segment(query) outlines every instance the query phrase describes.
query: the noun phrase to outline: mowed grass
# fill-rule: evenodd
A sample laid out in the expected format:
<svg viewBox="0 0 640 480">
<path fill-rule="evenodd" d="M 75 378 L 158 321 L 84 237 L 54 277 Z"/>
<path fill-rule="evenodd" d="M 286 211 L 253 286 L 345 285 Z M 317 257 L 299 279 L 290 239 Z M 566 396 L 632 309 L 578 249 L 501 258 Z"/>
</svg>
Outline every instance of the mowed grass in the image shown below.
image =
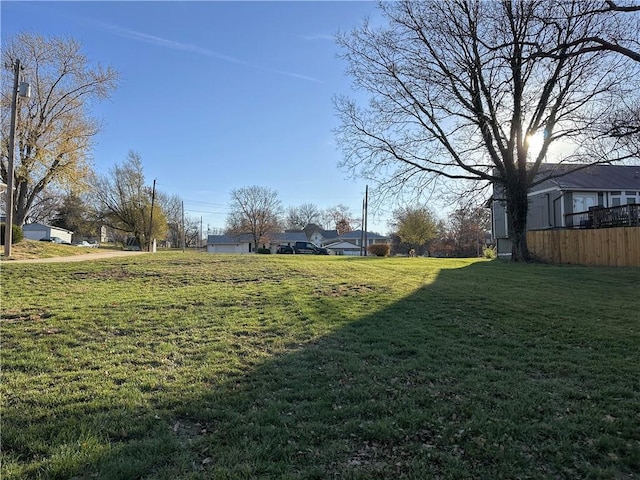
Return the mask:
<svg viewBox="0 0 640 480">
<path fill-rule="evenodd" d="M 13 245 L 10 260 L 4 259 L 4 245 L 2 248 L 0 259 L 4 262 L 10 262 L 14 260 L 40 259 L 47 258 L 86 255 L 98 254 L 107 247 L 103 244 L 100 249 L 94 248 L 78 247 L 73 245 L 59 244 L 29 240 L 25 239 Z"/>
<path fill-rule="evenodd" d="M 2 479 L 85 479 L 278 479 L 581 478 L 632 479 L 640 473 L 640 270 L 515 264 L 477 260 L 347 258 L 298 256 L 228 256 L 170 252 L 76 263 L 2 265 Z"/>
</svg>

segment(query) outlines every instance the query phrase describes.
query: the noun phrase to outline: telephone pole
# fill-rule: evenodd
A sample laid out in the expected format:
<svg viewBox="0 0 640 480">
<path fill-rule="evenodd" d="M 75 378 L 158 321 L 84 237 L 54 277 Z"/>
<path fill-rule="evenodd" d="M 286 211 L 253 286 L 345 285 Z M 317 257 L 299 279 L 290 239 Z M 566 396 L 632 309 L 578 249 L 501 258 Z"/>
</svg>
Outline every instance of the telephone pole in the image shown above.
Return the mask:
<svg viewBox="0 0 640 480">
<path fill-rule="evenodd" d="M 181 202 L 182 218 L 182 240 L 181 238 L 182 244 L 182 248 L 183 254 L 185 251 L 186 237 L 185 226 L 184 201 Z"/>
<path fill-rule="evenodd" d="M 156 179 L 155 178 L 153 182 L 152 197 L 151 207 L 150 218 L 149 232 L 148 239 L 148 250 L 150 253 L 151 249 L 152 240 L 153 222 L 153 214 L 155 198 Z"/>
<path fill-rule="evenodd" d="M 364 242 L 364 234 L 365 214 L 365 200 L 363 197 L 362 208 L 361 233 L 360 242 L 361 242 L 360 247 L 360 256 L 363 256 L 364 247 L 365 249 Z"/>
<path fill-rule="evenodd" d="M 4 253 L 5 259 L 10 258 L 11 254 L 12 238 L 13 216 L 14 164 L 15 142 L 16 120 L 18 94 L 19 92 L 21 97 L 30 98 L 30 88 L 29 84 L 25 82 L 19 83 L 19 76 L 21 69 L 20 60 L 17 58 L 13 64 L 14 74 L 14 81 L 12 94 L 8 157 L 7 176 L 7 184 L 5 212 L 5 238 Z"/>
<path fill-rule="evenodd" d="M 368 236 L 367 232 L 368 224 L 368 184 L 367 186 L 366 184 L 364 206 L 365 204 L 364 213 L 365 213 L 364 218 L 364 245 L 365 243 L 364 255 L 367 256 Z"/>
</svg>

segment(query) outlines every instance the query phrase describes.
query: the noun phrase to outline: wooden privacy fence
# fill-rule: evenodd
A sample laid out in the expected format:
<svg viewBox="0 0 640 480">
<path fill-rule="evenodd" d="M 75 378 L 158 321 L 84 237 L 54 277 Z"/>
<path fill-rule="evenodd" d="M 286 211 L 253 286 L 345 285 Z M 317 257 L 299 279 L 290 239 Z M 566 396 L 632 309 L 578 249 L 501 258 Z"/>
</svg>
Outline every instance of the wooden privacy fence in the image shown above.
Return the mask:
<svg viewBox="0 0 640 480">
<path fill-rule="evenodd" d="M 544 230 L 527 232 L 527 241 L 530 252 L 542 261 L 558 264 L 562 263 L 569 264 L 619 266 L 633 266 L 640 267 L 640 227 L 621 227 L 619 228 Z"/>
</svg>

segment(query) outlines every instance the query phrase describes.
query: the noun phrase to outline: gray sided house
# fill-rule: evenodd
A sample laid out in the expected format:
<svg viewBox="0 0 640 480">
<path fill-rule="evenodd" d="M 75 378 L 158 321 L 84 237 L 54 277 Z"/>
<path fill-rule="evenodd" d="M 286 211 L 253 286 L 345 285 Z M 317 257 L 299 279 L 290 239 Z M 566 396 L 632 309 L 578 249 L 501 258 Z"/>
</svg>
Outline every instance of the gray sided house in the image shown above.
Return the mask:
<svg viewBox="0 0 640 480">
<path fill-rule="evenodd" d="M 249 234 L 243 234 L 239 235 L 209 235 L 207 241 L 207 253 L 254 253 L 253 237 Z M 298 241 L 308 241 L 304 232 L 279 232 L 270 235 L 269 244 L 259 244 L 258 248 L 269 248 L 273 254 L 279 245 L 291 245 Z"/>
<path fill-rule="evenodd" d="M 527 230 L 591 227 L 589 212 L 599 208 L 608 208 L 640 203 L 640 166 L 604 165 L 594 165 L 589 167 L 547 180 L 533 187 L 528 194 L 529 204 L 527 223 Z M 509 239 L 506 206 L 501 188 L 495 185 L 491 201 L 493 239 L 496 243 L 497 252 L 502 258 L 511 256 L 512 245 Z M 564 169 L 573 169 L 575 165 L 569 166 L 546 164 L 541 167 L 540 175 L 548 175 L 551 169 L 559 173 Z"/>
</svg>

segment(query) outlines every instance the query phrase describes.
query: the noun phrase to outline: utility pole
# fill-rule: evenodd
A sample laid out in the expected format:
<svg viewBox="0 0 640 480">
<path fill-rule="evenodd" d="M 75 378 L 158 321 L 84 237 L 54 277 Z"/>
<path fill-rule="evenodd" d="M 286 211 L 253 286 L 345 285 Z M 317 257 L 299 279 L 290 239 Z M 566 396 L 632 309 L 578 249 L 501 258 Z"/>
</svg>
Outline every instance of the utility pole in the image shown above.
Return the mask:
<svg viewBox="0 0 640 480">
<path fill-rule="evenodd" d="M 151 207 L 150 218 L 149 232 L 148 239 L 148 249 L 149 253 L 151 251 L 151 247 L 153 226 L 153 215 L 155 196 L 156 179 L 155 178 L 153 182 L 152 197 Z"/>
<path fill-rule="evenodd" d="M 5 260 L 11 257 L 13 214 L 14 163 L 15 140 L 16 120 L 17 102 L 19 82 L 19 74 L 21 69 L 20 64 L 20 60 L 17 58 L 13 64 L 14 72 L 14 81 L 12 94 L 11 113 L 9 141 L 6 200 L 4 252 Z M 24 96 L 28 97 L 28 87 L 26 87 L 27 92 Z M 21 94 L 23 93 L 21 87 Z"/>
<path fill-rule="evenodd" d="M 361 235 L 360 256 L 363 256 L 364 242 L 364 234 L 365 214 L 365 199 L 363 198 L 362 206 Z"/>
<path fill-rule="evenodd" d="M 364 251 L 364 255 L 367 256 L 368 236 L 367 232 L 368 224 L 368 185 L 366 185 L 364 206 L 364 242 L 365 246 Z"/>
<path fill-rule="evenodd" d="M 198 247 L 200 248 L 202 247 L 203 231 L 203 219 L 201 215 L 200 230 L 200 234 L 198 243 Z"/>
<path fill-rule="evenodd" d="M 185 252 L 186 236 L 185 228 L 184 215 L 184 201 L 181 202 L 182 212 L 182 247 L 183 253 Z"/>
</svg>

